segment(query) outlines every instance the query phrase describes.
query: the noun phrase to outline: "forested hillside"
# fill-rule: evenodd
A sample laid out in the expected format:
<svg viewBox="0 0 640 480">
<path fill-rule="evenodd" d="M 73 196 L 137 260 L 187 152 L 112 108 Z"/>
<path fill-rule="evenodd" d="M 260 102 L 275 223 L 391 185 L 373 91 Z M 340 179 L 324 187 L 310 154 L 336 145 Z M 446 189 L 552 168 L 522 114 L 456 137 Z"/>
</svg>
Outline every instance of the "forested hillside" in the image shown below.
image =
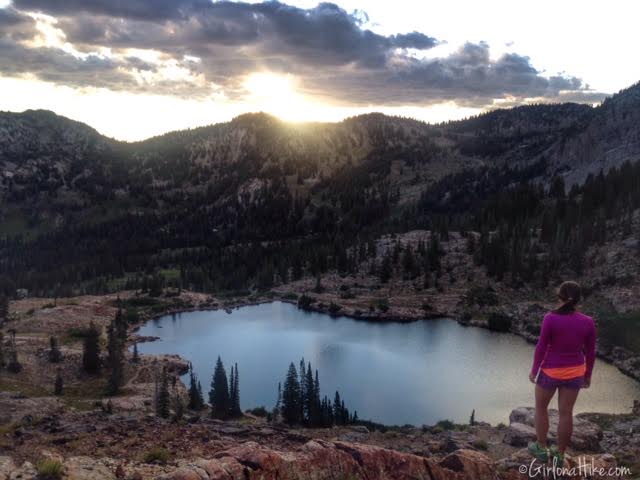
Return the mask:
<svg viewBox="0 0 640 480">
<path fill-rule="evenodd" d="M 431 125 L 409 119 L 370 114 L 331 124 L 288 124 L 265 114 L 247 114 L 223 124 L 170 133 L 141 142 L 125 143 L 106 138 L 87 126 L 44 111 L 0 114 L 0 259 L 2 290 L 12 296 L 18 287 L 45 296 L 167 285 L 204 291 L 261 289 L 330 270 L 354 271 L 365 257 L 377 255 L 370 246 L 379 235 L 419 228 L 433 230 L 445 237 L 450 230 L 465 232 L 477 262 L 499 281 L 507 275 L 515 282 L 545 282 L 551 269 L 568 268 L 579 274 L 584 267 L 584 249 L 619 234 L 638 235 L 632 213 L 640 207 L 640 85 L 635 85 L 594 108 L 578 104 L 535 105 L 495 111 L 462 121 Z"/>
</svg>

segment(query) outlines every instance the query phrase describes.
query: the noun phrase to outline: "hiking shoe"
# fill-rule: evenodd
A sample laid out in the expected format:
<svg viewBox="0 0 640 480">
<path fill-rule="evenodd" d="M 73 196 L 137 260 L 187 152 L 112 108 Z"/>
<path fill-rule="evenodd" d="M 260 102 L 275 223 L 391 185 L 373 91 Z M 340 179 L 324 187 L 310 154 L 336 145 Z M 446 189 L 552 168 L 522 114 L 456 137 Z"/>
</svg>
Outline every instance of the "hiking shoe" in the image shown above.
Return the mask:
<svg viewBox="0 0 640 480">
<path fill-rule="evenodd" d="M 533 457 L 542 462 L 547 462 L 549 457 L 549 453 L 546 447 L 542 446 L 538 441 L 529 443 L 528 447 L 528 451 Z"/>
<path fill-rule="evenodd" d="M 553 446 L 549 449 L 549 454 L 551 455 L 551 459 L 554 464 L 555 467 L 559 467 L 560 468 L 564 466 L 564 463 L 565 457 L 563 453 L 559 451 L 557 447 Z"/>
</svg>

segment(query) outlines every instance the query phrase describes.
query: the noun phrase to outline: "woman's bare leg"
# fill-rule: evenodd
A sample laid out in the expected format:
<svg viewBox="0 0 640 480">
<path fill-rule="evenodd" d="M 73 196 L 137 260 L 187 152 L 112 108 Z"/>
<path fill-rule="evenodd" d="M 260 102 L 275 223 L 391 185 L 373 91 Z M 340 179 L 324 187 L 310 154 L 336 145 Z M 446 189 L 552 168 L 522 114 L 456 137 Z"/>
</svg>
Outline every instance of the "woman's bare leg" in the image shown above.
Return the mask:
<svg viewBox="0 0 640 480">
<path fill-rule="evenodd" d="M 535 411 L 535 424 L 537 440 L 539 444 L 545 447 L 547 446 L 547 438 L 549 427 L 548 406 L 552 398 L 555 393 L 555 389 L 551 390 L 545 389 L 536 384 L 535 391 L 535 400 L 536 404 Z"/>
<path fill-rule="evenodd" d="M 558 394 L 558 404 L 559 416 L 558 431 L 557 435 L 558 439 L 558 448 L 560 452 L 564 453 L 571 440 L 573 425 L 573 409 L 579 393 L 579 389 L 560 387 Z"/>
</svg>

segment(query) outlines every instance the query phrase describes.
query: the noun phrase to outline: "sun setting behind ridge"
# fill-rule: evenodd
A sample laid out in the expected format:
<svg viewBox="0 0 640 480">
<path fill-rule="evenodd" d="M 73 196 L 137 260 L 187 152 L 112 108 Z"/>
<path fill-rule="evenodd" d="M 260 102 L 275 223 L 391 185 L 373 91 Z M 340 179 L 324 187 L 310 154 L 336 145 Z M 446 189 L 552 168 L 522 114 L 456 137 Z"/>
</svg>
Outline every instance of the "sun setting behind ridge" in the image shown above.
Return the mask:
<svg viewBox="0 0 640 480">
<path fill-rule="evenodd" d="M 248 91 L 248 96 L 246 100 L 250 105 L 255 106 L 255 110 L 267 112 L 277 116 L 282 119 L 288 121 L 299 121 L 308 120 L 308 100 L 296 90 L 296 81 L 289 75 L 284 75 L 267 72 L 251 73 L 243 84 L 244 88 Z"/>
<path fill-rule="evenodd" d="M 566 475 L 549 465 L 586 466 L 598 478 L 632 479 L 640 473 L 640 62 L 635 61 L 640 2 L 580 0 L 433 0 L 0 0 L 0 480 L 23 478 L 47 480 L 303 480 L 510 480 L 555 476 L 584 480 L 591 475 Z"/>
</svg>

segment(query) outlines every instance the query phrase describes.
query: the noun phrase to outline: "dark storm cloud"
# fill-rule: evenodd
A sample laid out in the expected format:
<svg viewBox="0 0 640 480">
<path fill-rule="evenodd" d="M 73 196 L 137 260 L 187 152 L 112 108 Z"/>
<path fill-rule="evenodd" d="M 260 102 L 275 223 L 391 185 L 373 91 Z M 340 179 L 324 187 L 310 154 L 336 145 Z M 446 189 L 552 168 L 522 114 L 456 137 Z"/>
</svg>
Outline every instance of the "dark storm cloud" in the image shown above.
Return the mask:
<svg viewBox="0 0 640 480">
<path fill-rule="evenodd" d="M 311 88 L 314 93 L 322 94 L 326 85 L 333 85 L 333 91 L 354 103 L 365 104 L 376 102 L 391 104 L 431 104 L 449 100 L 465 106 L 487 106 L 493 99 L 514 97 L 522 100 L 531 97 L 544 97 L 555 100 L 559 98 L 563 90 L 574 90 L 573 100 L 579 100 L 583 86 L 580 79 L 573 77 L 542 77 L 526 57 L 509 53 L 496 60 L 490 60 L 489 47 L 485 44 L 472 44 L 468 43 L 447 57 L 428 60 L 413 59 L 376 71 L 374 75 L 371 71 L 349 72 L 332 72 L 310 79 Z M 595 98 L 603 99 L 602 95 L 584 91 L 585 97 L 583 101 L 591 101 Z"/>
<path fill-rule="evenodd" d="M 5 75 L 32 74 L 43 80 L 79 87 L 91 85 L 96 85 L 111 88 L 134 87 L 133 77 L 118 72 L 118 64 L 111 60 L 95 56 L 90 56 L 82 60 L 59 49 L 42 47 L 34 48 L 29 48 L 7 39 L 0 39 L 0 71 Z"/>
<path fill-rule="evenodd" d="M 21 40 L 32 38 L 36 34 L 35 22 L 32 18 L 25 14 L 10 7 L 0 9 L 0 37 L 11 38 Z"/>
<path fill-rule="evenodd" d="M 578 78 L 561 75 L 546 77 L 532 66 L 528 57 L 512 53 L 495 60 L 491 59 L 487 43 L 467 44 L 444 58 L 418 58 L 409 52 L 416 50 L 430 50 L 440 42 L 420 31 L 386 36 L 375 33 L 363 27 L 367 16 L 362 12 L 349 13 L 333 3 L 320 3 L 315 8 L 303 9 L 274 1 L 252 4 L 243 2 L 190 0 L 14 0 L 12 15 L 22 15 L 19 11 L 39 11 L 55 16 L 68 41 L 81 51 L 92 52 L 98 47 L 110 47 L 116 52 L 129 48 L 152 49 L 222 87 L 230 98 L 243 95 L 241 84 L 244 75 L 261 69 L 297 75 L 305 92 L 353 104 L 431 104 L 450 99 L 464 105 L 485 106 L 496 98 L 558 97 L 565 90 L 573 91 L 572 98 L 579 98 L 582 92 L 590 102 L 593 95 Z M 109 88 L 129 90 L 133 79 L 126 70 L 154 71 L 154 65 L 129 57 L 110 63 L 83 64 L 73 71 L 73 60 L 54 55 L 49 59 L 33 51 L 26 65 L 41 78 L 65 83 L 65 74 L 74 77 L 66 83 L 100 83 L 98 75 L 87 75 L 84 70 L 100 70 L 108 81 Z M 6 74 L 12 71 L 1 59 L 0 70 Z M 184 61 L 186 55 L 200 58 L 198 63 Z M 186 84 L 178 91 L 188 95 L 190 86 Z M 150 85 L 148 90 L 157 93 L 157 85 Z M 201 95 L 203 86 L 192 86 Z"/>
<path fill-rule="evenodd" d="M 80 12 L 105 15 L 115 17 L 156 20 L 176 19 L 188 14 L 189 9 L 211 3 L 206 0 L 13 0 L 13 5 L 20 10 L 37 10 L 55 16 L 62 15 L 73 16 Z"/>
</svg>

